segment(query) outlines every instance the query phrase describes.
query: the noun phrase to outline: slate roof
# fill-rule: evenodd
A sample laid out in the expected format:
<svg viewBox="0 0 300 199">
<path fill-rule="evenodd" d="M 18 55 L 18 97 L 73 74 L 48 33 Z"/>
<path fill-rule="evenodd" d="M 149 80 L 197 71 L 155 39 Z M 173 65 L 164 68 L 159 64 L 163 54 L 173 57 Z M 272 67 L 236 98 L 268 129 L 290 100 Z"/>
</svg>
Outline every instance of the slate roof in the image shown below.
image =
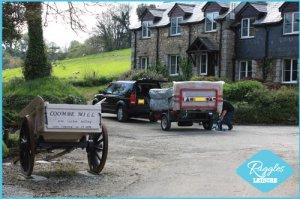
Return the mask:
<svg viewBox="0 0 300 199">
<path fill-rule="evenodd" d="M 264 2 L 250 2 L 250 6 L 251 5 L 257 10 L 260 12 L 267 12 L 267 8 L 268 4 Z"/>
<path fill-rule="evenodd" d="M 259 25 L 257 24 L 262 24 L 273 23 L 280 22 L 282 19 L 281 12 L 280 14 L 279 7 L 285 2 L 268 2 L 266 7 L 267 15 L 260 19 L 255 21 L 254 24 Z"/>
<path fill-rule="evenodd" d="M 260 12 L 266 13 L 267 14 L 260 19 L 255 21 L 254 24 L 258 25 L 261 24 L 274 23 L 278 22 L 282 20 L 281 14 L 279 11 L 279 7 L 285 2 L 249 2 L 252 6 Z M 199 22 L 204 20 L 204 14 L 202 11 L 203 6 L 208 2 L 194 2 L 196 3 L 190 2 L 192 3 L 177 3 L 177 5 L 181 7 L 184 11 L 188 13 L 192 12 L 191 16 L 183 20 L 181 24 L 186 24 Z M 170 19 L 168 14 L 176 3 L 174 2 L 167 2 L 160 5 L 155 9 L 148 9 L 154 16 L 161 17 L 161 19 L 153 24 L 151 27 L 162 27 L 166 26 L 170 24 Z M 230 12 L 238 13 L 248 2 L 234 2 L 238 4 L 234 10 L 228 9 L 228 11 L 217 18 L 218 19 L 222 19 L 226 17 Z M 141 28 L 141 21 L 135 21 L 137 22 L 130 25 L 130 29 L 137 29 Z M 228 8 L 231 2 L 217 2 L 220 6 Z M 239 22 L 235 23 L 238 24 Z"/>
<path fill-rule="evenodd" d="M 218 4 L 222 7 L 225 8 L 229 8 L 230 6 L 230 2 L 215 2 Z"/>
<path fill-rule="evenodd" d="M 163 17 L 163 13 L 166 11 L 163 9 L 157 9 L 151 8 L 149 9 L 148 9 L 151 14 L 155 17 L 161 17 L 159 18 Z"/>
<path fill-rule="evenodd" d="M 195 5 L 191 4 L 187 4 L 177 3 L 178 6 L 186 13 L 191 13 L 192 15 Z"/>
<path fill-rule="evenodd" d="M 213 51 L 217 51 L 219 50 L 216 44 L 208 38 L 206 37 L 197 37 L 194 41 L 190 46 L 187 51 L 188 52 L 189 52 L 193 51 L 195 47 L 199 46 L 199 44 L 203 44 L 206 48 L 208 50 Z"/>
</svg>

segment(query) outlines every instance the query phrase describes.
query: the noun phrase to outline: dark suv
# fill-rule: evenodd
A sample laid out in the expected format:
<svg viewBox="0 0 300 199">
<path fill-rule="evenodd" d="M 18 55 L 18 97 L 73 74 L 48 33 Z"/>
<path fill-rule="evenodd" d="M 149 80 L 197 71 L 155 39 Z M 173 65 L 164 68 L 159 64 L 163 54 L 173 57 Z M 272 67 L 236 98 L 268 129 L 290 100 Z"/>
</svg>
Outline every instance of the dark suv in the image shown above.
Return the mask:
<svg viewBox="0 0 300 199">
<path fill-rule="evenodd" d="M 105 91 L 99 94 L 96 94 L 94 98 L 93 103 L 94 104 L 105 98 L 107 99 L 102 103 L 102 112 L 107 113 L 116 113 L 118 121 L 124 122 L 128 120 L 129 117 L 138 117 L 149 118 L 150 121 L 154 123 L 155 119 L 150 113 L 149 102 L 150 104 L 149 90 L 155 88 L 161 88 L 159 81 L 150 79 L 142 79 L 135 81 L 120 81 L 112 82 Z"/>
</svg>

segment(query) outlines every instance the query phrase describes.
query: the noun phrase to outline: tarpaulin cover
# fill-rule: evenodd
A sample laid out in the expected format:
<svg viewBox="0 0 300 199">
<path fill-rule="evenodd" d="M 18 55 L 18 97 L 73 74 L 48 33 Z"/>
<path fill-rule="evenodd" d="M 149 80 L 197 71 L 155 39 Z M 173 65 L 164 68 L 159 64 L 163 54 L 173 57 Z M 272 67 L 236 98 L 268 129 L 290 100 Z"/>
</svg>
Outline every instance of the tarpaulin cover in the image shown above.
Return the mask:
<svg viewBox="0 0 300 199">
<path fill-rule="evenodd" d="M 159 111 L 173 109 L 173 88 L 167 88 L 165 89 L 150 89 L 149 93 L 150 97 L 150 109 L 153 111 Z"/>
</svg>

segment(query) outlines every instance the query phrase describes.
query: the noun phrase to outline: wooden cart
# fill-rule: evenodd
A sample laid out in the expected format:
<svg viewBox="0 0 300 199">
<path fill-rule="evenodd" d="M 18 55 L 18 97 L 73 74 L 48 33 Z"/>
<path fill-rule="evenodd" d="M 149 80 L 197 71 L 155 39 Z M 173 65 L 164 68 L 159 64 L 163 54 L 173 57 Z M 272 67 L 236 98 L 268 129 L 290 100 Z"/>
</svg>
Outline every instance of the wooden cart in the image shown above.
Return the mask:
<svg viewBox="0 0 300 199">
<path fill-rule="evenodd" d="M 108 136 L 106 127 L 101 123 L 101 102 L 96 105 L 81 105 L 59 104 L 50 104 L 38 96 L 31 101 L 20 113 L 22 120 L 19 140 L 20 150 L 20 162 L 22 173 L 27 176 L 30 176 L 33 170 L 35 155 L 39 152 L 56 149 L 64 149 L 64 151 L 56 155 L 55 157 L 65 154 L 76 148 L 86 149 L 90 171 L 97 174 L 101 172 L 104 167 L 106 161 L 108 149 Z"/>
</svg>

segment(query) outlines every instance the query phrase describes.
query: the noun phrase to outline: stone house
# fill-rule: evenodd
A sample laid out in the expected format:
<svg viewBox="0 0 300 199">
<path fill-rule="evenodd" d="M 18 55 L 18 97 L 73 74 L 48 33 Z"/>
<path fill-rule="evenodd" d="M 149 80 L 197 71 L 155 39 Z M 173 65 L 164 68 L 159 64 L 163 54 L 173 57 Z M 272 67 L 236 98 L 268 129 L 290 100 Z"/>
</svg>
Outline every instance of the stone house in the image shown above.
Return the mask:
<svg viewBox="0 0 300 199">
<path fill-rule="evenodd" d="M 164 3 L 155 9 L 146 9 L 140 17 L 140 21 L 131 27 L 132 33 L 132 68 L 137 69 L 146 70 L 153 65 L 160 64 L 168 67 L 170 76 L 177 76 L 180 72 L 180 59 L 185 57 L 189 59 L 193 66 L 193 75 L 204 76 L 226 77 L 234 81 L 249 77 L 262 79 L 284 83 L 297 83 L 298 49 L 298 2 L 231 2 L 198 2 L 196 3 Z"/>
</svg>

